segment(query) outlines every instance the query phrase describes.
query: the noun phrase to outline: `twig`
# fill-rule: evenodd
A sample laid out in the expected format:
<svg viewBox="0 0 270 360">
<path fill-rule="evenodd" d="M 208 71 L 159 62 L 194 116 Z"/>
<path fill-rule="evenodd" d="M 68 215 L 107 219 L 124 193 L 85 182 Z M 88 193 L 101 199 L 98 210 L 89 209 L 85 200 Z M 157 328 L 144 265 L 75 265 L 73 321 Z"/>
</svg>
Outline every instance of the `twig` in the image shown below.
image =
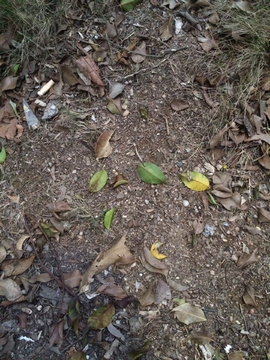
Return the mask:
<svg viewBox="0 0 270 360">
<path fill-rule="evenodd" d="M 25 227 L 30 239 L 35 255 L 39 262 L 42 269 L 50 275 L 52 279 L 56 281 L 61 287 L 73 297 L 77 297 L 61 280 L 56 276 L 43 264 L 37 251 L 33 239 L 28 223 L 25 216 L 24 217 L 24 223 Z M 44 235 L 44 232 L 43 233 Z"/>
<path fill-rule="evenodd" d="M 138 152 L 136 144 L 134 143 L 133 145 L 135 149 L 136 154 L 139 159 L 144 166 L 145 166 L 145 165 L 139 153 Z"/>
</svg>

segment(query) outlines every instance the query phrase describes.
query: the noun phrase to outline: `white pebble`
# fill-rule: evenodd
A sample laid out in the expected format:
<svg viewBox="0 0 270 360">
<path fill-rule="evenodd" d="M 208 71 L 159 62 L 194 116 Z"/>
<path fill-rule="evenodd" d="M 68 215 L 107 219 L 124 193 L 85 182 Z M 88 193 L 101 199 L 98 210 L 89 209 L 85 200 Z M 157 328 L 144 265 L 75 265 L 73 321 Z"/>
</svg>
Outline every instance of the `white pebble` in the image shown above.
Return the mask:
<svg viewBox="0 0 270 360">
<path fill-rule="evenodd" d="M 186 207 L 190 206 L 189 205 L 189 201 L 185 200 L 183 200 L 183 205 Z"/>
</svg>

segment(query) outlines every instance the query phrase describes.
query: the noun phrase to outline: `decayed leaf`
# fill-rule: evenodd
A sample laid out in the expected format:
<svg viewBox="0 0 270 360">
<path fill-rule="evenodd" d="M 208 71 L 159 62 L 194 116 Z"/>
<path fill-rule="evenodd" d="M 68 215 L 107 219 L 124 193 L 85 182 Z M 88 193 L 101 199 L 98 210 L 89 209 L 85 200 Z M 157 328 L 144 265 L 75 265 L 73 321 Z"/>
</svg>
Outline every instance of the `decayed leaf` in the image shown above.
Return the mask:
<svg viewBox="0 0 270 360">
<path fill-rule="evenodd" d="M 212 341 L 213 341 L 212 335 L 208 333 L 204 332 L 201 332 L 193 331 L 189 334 L 188 339 L 189 339 L 196 344 L 201 345 L 209 343 Z"/>
<path fill-rule="evenodd" d="M 118 174 L 115 178 L 114 185 L 113 183 L 113 188 L 115 188 L 121 185 L 128 184 L 128 181 L 124 178 L 122 174 Z"/>
<path fill-rule="evenodd" d="M 159 29 L 159 34 L 162 41 L 168 41 L 173 35 L 173 16 L 171 16 L 166 23 L 163 24 Z"/>
<path fill-rule="evenodd" d="M 88 318 L 88 323 L 91 327 L 93 329 L 101 329 L 106 327 L 110 324 L 115 313 L 115 308 L 113 304 L 107 304 L 107 305 L 100 307 L 94 311 L 92 315 Z"/>
<path fill-rule="evenodd" d="M 109 142 L 111 138 L 114 133 L 114 130 L 106 130 L 100 135 L 97 141 L 97 143 L 95 147 L 95 157 L 98 159 L 105 158 L 112 154 L 112 148 Z"/>
<path fill-rule="evenodd" d="M 258 221 L 261 223 L 269 223 L 270 221 L 270 212 L 263 208 L 259 207 L 258 210 Z"/>
<path fill-rule="evenodd" d="M 99 191 L 106 185 L 108 177 L 107 173 L 105 169 L 103 169 L 94 174 L 90 180 L 89 185 L 89 190 L 94 193 Z"/>
<path fill-rule="evenodd" d="M 125 244 L 126 239 L 126 235 L 123 235 L 122 237 L 113 247 L 106 251 L 99 254 L 93 263 L 86 272 L 83 276 L 80 287 L 80 294 L 88 290 L 88 286 L 93 280 L 93 276 L 108 268 L 109 266 L 114 264 L 119 265 L 124 265 L 132 263 L 136 260 Z"/>
<path fill-rule="evenodd" d="M 79 334 L 79 323 L 81 318 L 80 313 L 80 307 L 79 309 L 80 304 L 78 300 L 75 298 L 73 298 L 69 304 L 68 307 L 68 316 L 72 327 L 78 338 Z"/>
<path fill-rule="evenodd" d="M 17 260 L 18 259 L 12 260 L 7 260 L 3 261 L 1 265 L 1 269 L 3 272 L 5 276 L 5 277 L 19 275 L 26 271 L 31 265 L 34 259 L 35 259 L 35 255 L 33 254 L 26 258 L 25 258 Z"/>
<path fill-rule="evenodd" d="M 112 114 L 117 115 L 122 115 L 123 113 L 123 112 L 120 99 L 119 98 L 113 99 L 108 96 L 106 97 L 108 102 L 107 104 L 107 108 Z"/>
<path fill-rule="evenodd" d="M 146 162 L 138 165 L 137 170 L 140 177 L 143 181 L 149 184 L 162 184 L 166 183 L 166 178 L 165 176 L 158 166 L 152 163 Z"/>
<path fill-rule="evenodd" d="M 135 48 L 134 52 L 136 52 L 136 54 L 134 53 L 132 53 L 131 58 L 133 62 L 137 64 L 143 62 L 145 60 L 146 56 L 146 45 L 145 41 L 142 41 L 140 45 Z"/>
<path fill-rule="evenodd" d="M 41 273 L 43 274 L 36 275 L 26 280 L 30 283 L 34 283 L 38 282 L 45 283 L 49 282 L 51 280 L 51 276 L 47 273 Z"/>
<path fill-rule="evenodd" d="M 27 234 L 24 235 L 23 234 L 17 242 L 16 245 L 16 249 L 18 250 L 22 250 L 22 246 L 25 240 L 29 238 L 29 235 L 25 235 Z"/>
<path fill-rule="evenodd" d="M 134 302 L 137 302 L 137 299 L 133 296 L 127 296 L 127 297 L 121 300 L 118 300 L 116 301 L 116 305 L 123 309 L 123 308 L 128 307 L 126 306 Z"/>
<path fill-rule="evenodd" d="M 265 154 L 264 156 L 258 159 L 259 164 L 265 168 L 269 170 L 270 170 L 270 159 L 269 155 Z"/>
<path fill-rule="evenodd" d="M 155 299 L 154 285 L 152 282 L 149 287 L 146 291 L 145 293 L 138 297 L 138 299 L 142 307 L 145 307 L 150 305 L 154 303 Z"/>
<path fill-rule="evenodd" d="M 224 125 L 226 126 L 224 127 L 215 135 L 214 135 L 210 141 L 210 148 L 212 149 L 218 145 L 220 143 L 223 138 L 224 134 L 229 130 L 229 126 L 228 125 Z"/>
<path fill-rule="evenodd" d="M 5 260 L 7 253 L 6 249 L 2 246 L 0 246 L 0 264 Z"/>
<path fill-rule="evenodd" d="M 71 288 L 71 289 L 76 287 L 79 286 L 82 279 L 82 275 L 78 269 L 74 269 L 72 272 L 65 274 L 63 274 L 63 276 L 64 282 L 67 287 Z"/>
<path fill-rule="evenodd" d="M 229 354 L 228 355 L 228 360 L 244 360 L 245 358 L 243 353 L 238 351 L 235 351 Z"/>
<path fill-rule="evenodd" d="M 187 303 L 181 304 L 183 305 L 178 306 L 171 311 L 175 312 L 174 316 L 177 317 L 179 321 L 187 325 L 194 323 L 206 321 L 203 311 L 199 308 Z"/>
<path fill-rule="evenodd" d="M 15 89 L 17 83 L 18 77 L 8 76 L 2 80 L 0 84 L 0 93 L 4 91 L 11 90 Z"/>
<path fill-rule="evenodd" d="M 90 79 L 98 85 L 100 86 L 104 86 L 103 82 L 100 77 L 99 74 L 100 71 L 99 68 L 93 60 L 91 55 L 86 55 L 88 56 L 81 57 L 76 60 L 76 63 L 80 70 L 86 77 Z"/>
<path fill-rule="evenodd" d="M 123 11 L 128 12 L 126 11 L 130 11 L 137 5 L 141 2 L 143 1 L 141 0 L 121 0 L 120 5 Z"/>
<path fill-rule="evenodd" d="M 254 288 L 248 285 L 246 285 L 245 290 L 245 292 L 243 296 L 243 300 L 246 305 L 250 305 L 256 307 L 257 307 L 256 301 L 255 299 Z"/>
<path fill-rule="evenodd" d="M 148 271 L 156 273 L 160 273 L 167 277 L 169 269 L 167 268 L 166 264 L 163 263 L 157 259 L 153 257 L 153 256 L 150 251 L 147 247 L 144 247 L 143 251 L 141 255 L 141 260 L 143 265 Z"/>
<path fill-rule="evenodd" d="M 55 217 L 52 217 L 49 219 L 55 229 L 62 234 L 63 234 L 65 230 L 64 226 L 61 221 L 62 220 L 60 220 Z"/>
<path fill-rule="evenodd" d="M 71 358 L 67 359 L 70 360 L 87 360 L 86 354 L 80 351 L 78 351 L 72 355 Z"/>
<path fill-rule="evenodd" d="M 21 297 L 22 295 L 22 293 L 20 287 L 16 282 L 11 279 L 0 279 L 0 296 L 4 296 L 6 297 L 8 301 L 14 301 Z"/>
<path fill-rule="evenodd" d="M 4 163 L 4 162 L 6 159 L 6 151 L 3 145 L 2 148 L 0 152 L 0 164 Z"/>
<path fill-rule="evenodd" d="M 181 111 L 189 107 L 189 104 L 188 104 L 182 100 L 180 99 L 176 99 L 172 101 L 171 104 L 170 103 L 172 109 L 176 111 Z"/>
<path fill-rule="evenodd" d="M 233 6 L 231 6 L 239 9 L 247 13 L 254 13 L 254 10 L 252 6 L 248 1 L 242 0 L 238 0 L 233 2 Z"/>
<path fill-rule="evenodd" d="M 115 325 L 110 324 L 107 327 L 107 329 L 113 336 L 122 340 L 123 342 L 125 339 L 124 335 L 114 326 Z M 109 357 L 108 357 L 105 359 L 109 359 Z"/>
<path fill-rule="evenodd" d="M 234 208 L 237 208 L 243 210 L 247 208 L 247 207 L 244 203 L 245 199 L 241 197 L 240 193 L 236 192 L 234 192 L 231 197 L 227 198 L 219 198 L 218 201 L 220 203 L 228 210 L 230 210 Z"/>
<path fill-rule="evenodd" d="M 106 283 L 102 285 L 96 290 L 97 293 L 101 293 L 106 294 L 112 296 L 117 300 L 122 300 L 126 298 L 127 298 L 127 293 L 119 286 L 113 283 Z"/>
<path fill-rule="evenodd" d="M 237 262 L 237 266 L 241 269 L 242 269 L 251 264 L 257 261 L 258 259 L 257 252 L 257 248 L 255 248 L 251 254 L 247 254 L 245 253 L 240 256 Z"/>
<path fill-rule="evenodd" d="M 151 248 L 151 252 L 154 257 L 160 260 L 166 258 L 167 256 L 160 253 L 159 252 L 158 250 L 160 246 L 164 245 L 163 244 L 157 241 L 156 241 L 152 244 Z"/>
<path fill-rule="evenodd" d="M 116 98 L 116 97 L 122 93 L 125 87 L 126 86 L 118 82 L 114 81 L 109 81 L 108 79 L 109 85 L 109 97 L 112 99 Z"/>
<path fill-rule="evenodd" d="M 117 32 L 115 24 L 111 23 L 108 22 L 105 27 L 104 33 L 110 38 L 114 38 L 117 34 Z"/>
<path fill-rule="evenodd" d="M 82 82 L 78 79 L 77 78 L 74 74 L 70 66 L 64 65 L 60 65 L 60 66 L 62 77 L 63 82 L 69 85 L 73 86 L 79 83 L 82 84 Z"/>
<path fill-rule="evenodd" d="M 68 203 L 64 201 L 60 201 L 56 202 L 47 204 L 47 208 L 48 208 L 50 212 L 63 212 L 72 210 L 72 209 Z"/>
<path fill-rule="evenodd" d="M 47 237 L 51 238 L 52 237 L 58 238 L 59 234 L 57 230 L 53 227 L 52 227 L 47 224 L 42 222 L 41 224 L 40 222 L 40 225 L 44 232 L 47 236 Z"/>
<path fill-rule="evenodd" d="M 104 225 L 106 229 L 110 229 L 116 209 L 114 208 L 109 210 L 105 213 L 104 220 Z"/>
<path fill-rule="evenodd" d="M 180 179 L 182 180 L 185 185 L 186 186 L 191 189 L 195 191 L 202 191 L 206 190 L 209 186 L 209 181 L 206 176 L 198 172 L 190 172 L 189 174 L 185 173 L 179 174 Z"/>
<path fill-rule="evenodd" d="M 194 234 L 197 235 L 201 234 L 203 232 L 205 224 L 204 223 L 202 219 L 195 219 L 193 222 L 193 224 Z"/>
<path fill-rule="evenodd" d="M 170 287 L 177 291 L 181 292 L 185 291 L 190 287 L 188 286 L 184 286 L 178 283 L 173 280 L 169 279 L 167 279 L 167 283 L 168 283 Z"/>
<path fill-rule="evenodd" d="M 155 295 L 155 299 L 154 304 L 159 304 L 163 301 L 166 300 L 170 301 L 171 299 L 171 291 L 167 283 L 160 278 L 159 277 L 156 286 Z"/>
<path fill-rule="evenodd" d="M 175 8 L 181 5 L 179 4 L 181 3 L 179 3 L 174 0 L 166 0 L 162 3 L 162 7 L 163 6 L 169 5 L 169 9 L 173 10 Z"/>
<path fill-rule="evenodd" d="M 150 345 L 149 341 L 147 341 L 142 347 L 127 354 L 127 360 L 135 360 L 141 357 L 148 352 Z"/>
<path fill-rule="evenodd" d="M 50 335 L 49 344 L 51 348 L 54 344 L 61 345 L 64 339 L 64 319 L 59 322 L 54 324 L 53 324 L 50 330 Z"/>
</svg>

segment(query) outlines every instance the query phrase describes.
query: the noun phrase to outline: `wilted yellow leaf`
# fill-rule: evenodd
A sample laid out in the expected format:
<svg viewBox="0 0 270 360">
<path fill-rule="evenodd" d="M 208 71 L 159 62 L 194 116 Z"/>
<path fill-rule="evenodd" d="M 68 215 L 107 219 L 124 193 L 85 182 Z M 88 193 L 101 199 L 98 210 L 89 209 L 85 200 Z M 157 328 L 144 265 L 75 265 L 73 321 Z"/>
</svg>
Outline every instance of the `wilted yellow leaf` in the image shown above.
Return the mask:
<svg viewBox="0 0 270 360">
<path fill-rule="evenodd" d="M 154 257 L 160 260 L 161 259 L 163 259 L 167 257 L 167 256 L 160 253 L 159 254 L 158 248 L 163 245 L 163 244 L 157 241 L 156 241 L 152 244 L 151 248 L 151 252 Z"/>
<path fill-rule="evenodd" d="M 188 172 L 190 173 L 185 173 L 179 174 L 180 179 L 182 180 L 185 185 L 186 186 L 191 189 L 195 191 L 202 191 L 206 190 L 209 186 L 209 182 L 208 178 L 204 175 L 198 172 Z"/>
</svg>

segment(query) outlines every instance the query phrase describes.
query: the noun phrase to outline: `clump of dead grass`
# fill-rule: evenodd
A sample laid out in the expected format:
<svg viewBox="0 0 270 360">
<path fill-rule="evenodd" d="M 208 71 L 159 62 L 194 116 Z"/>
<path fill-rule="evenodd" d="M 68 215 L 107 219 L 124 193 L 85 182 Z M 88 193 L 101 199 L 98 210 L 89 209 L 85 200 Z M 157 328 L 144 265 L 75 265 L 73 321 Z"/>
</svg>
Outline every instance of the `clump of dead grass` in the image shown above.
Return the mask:
<svg viewBox="0 0 270 360">
<path fill-rule="evenodd" d="M 269 67 L 270 63 L 270 23 L 269 25 L 270 9 L 269 4 L 264 0 L 258 0 L 252 4 L 252 7 L 249 12 L 243 11 L 236 6 L 237 2 L 232 1 L 216 0 L 215 7 L 220 17 L 220 22 L 215 32 L 219 46 L 218 50 L 215 57 L 212 62 L 211 71 L 216 74 L 221 74 L 233 80 L 237 88 L 239 100 L 248 98 L 257 86 Z"/>
</svg>

